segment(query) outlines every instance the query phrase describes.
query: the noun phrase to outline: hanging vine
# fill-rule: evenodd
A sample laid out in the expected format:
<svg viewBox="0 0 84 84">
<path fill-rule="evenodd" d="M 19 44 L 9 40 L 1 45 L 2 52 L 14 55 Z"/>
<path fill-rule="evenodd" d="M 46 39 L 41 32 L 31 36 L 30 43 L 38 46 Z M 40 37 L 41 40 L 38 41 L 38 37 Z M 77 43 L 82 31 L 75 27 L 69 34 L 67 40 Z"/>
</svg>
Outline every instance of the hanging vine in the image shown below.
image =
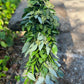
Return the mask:
<svg viewBox="0 0 84 84">
<path fill-rule="evenodd" d="M 25 39 L 25 43 L 22 49 L 22 53 L 25 53 L 25 57 L 29 55 L 28 62 L 26 64 L 26 70 L 27 68 L 24 84 L 28 84 L 27 83 L 30 82 L 29 84 L 33 84 L 35 80 L 35 84 L 41 84 L 45 82 L 47 84 L 54 84 L 55 81 L 57 84 L 57 80 L 59 77 L 63 78 L 63 74 L 64 75 L 60 68 L 61 66 L 62 65 L 58 62 L 59 58 L 57 55 L 58 48 L 57 47 L 56 39 L 56 35 L 60 34 L 59 33 L 58 29 L 59 25 L 55 12 L 54 7 L 49 1 L 50 0 L 28 0 L 28 7 L 24 9 L 23 19 L 21 23 L 23 30 L 23 31 L 26 30 L 25 36 L 24 34 L 26 41 Z M 36 79 L 37 78 L 39 79 Z"/>
</svg>

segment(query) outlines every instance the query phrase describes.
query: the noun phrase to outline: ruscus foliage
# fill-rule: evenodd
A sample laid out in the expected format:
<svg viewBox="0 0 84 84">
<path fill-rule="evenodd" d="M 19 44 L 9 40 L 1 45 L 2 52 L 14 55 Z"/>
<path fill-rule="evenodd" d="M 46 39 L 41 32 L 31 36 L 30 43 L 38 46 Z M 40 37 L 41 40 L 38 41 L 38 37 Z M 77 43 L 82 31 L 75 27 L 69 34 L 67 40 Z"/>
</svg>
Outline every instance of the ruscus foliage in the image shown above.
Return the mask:
<svg viewBox="0 0 84 84">
<path fill-rule="evenodd" d="M 25 72 L 26 74 L 24 84 L 27 84 L 29 81 L 29 84 L 33 84 L 35 81 L 35 84 L 43 84 L 45 82 L 47 84 L 54 84 L 55 82 L 58 83 L 57 79 L 59 78 L 63 78 L 63 74 L 64 75 L 61 69 L 60 70 L 61 64 L 58 62 L 59 58 L 57 55 L 58 47 L 57 49 L 56 36 L 57 34 L 58 36 L 59 32 L 58 30 L 59 24 L 57 20 L 57 17 L 55 13 L 54 6 L 48 1 L 50 0 L 28 0 L 28 7 L 24 9 L 23 19 L 21 23 L 23 31 L 26 30 L 25 36 L 24 34 L 26 40 L 24 45 L 22 49 L 22 53 L 25 53 L 25 57 L 29 55 L 28 62 L 26 64 L 26 68 Z M 37 78 L 39 79 L 36 79 Z"/>
</svg>

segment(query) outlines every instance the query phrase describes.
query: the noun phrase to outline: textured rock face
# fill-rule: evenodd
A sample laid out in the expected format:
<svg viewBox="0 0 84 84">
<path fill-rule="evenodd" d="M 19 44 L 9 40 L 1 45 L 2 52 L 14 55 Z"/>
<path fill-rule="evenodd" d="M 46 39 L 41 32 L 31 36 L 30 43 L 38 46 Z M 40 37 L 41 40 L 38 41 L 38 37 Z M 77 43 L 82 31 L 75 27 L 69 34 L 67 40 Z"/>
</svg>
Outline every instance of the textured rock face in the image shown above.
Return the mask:
<svg viewBox="0 0 84 84">
<path fill-rule="evenodd" d="M 60 79 L 60 84 L 84 84 L 84 26 L 83 18 L 82 16 L 81 18 L 81 14 L 79 17 L 75 17 L 80 13 L 77 13 L 80 11 L 82 15 L 83 16 L 83 13 L 83 12 L 79 10 L 82 10 L 81 5 L 79 4 L 83 4 L 84 2 L 83 0 L 76 0 L 78 1 L 74 0 L 73 1 L 71 0 L 50 0 L 55 6 L 56 13 L 60 20 L 61 21 L 59 21 L 61 25 L 60 28 L 61 33 L 57 38 L 58 43 L 58 47 L 59 51 L 58 50 L 58 55 L 60 58 L 60 62 L 63 66 L 64 68 L 64 72 L 65 74 L 64 79 Z M 11 19 L 10 21 L 9 28 L 13 30 L 21 30 L 20 24 L 19 26 L 21 20 L 23 19 L 21 18 L 23 13 L 24 8 L 27 7 L 27 0 L 22 0 L 21 4 L 20 4 L 15 13 Z M 73 8 L 75 8 L 76 5 L 78 6 L 80 5 L 80 7 L 77 8 L 79 9 L 70 10 Z M 77 19 L 80 17 L 80 23 L 78 19 L 78 22 Z M 24 66 L 21 66 L 21 71 L 23 67 Z M 75 5 L 74 4 L 72 8 L 72 5 L 73 2 Z M 80 3 L 77 2 L 79 1 Z M 70 8 L 71 6 L 71 9 Z M 75 21 L 76 20 L 76 23 Z"/>
<path fill-rule="evenodd" d="M 20 32 L 21 28 L 20 23 L 22 19 L 22 16 L 24 12 L 24 8 L 26 8 L 28 3 L 27 4 L 27 0 L 21 0 L 21 2 L 16 10 L 14 14 L 10 20 L 9 25 L 8 27 L 12 30 L 14 31 L 18 31 L 19 30 Z"/>
</svg>

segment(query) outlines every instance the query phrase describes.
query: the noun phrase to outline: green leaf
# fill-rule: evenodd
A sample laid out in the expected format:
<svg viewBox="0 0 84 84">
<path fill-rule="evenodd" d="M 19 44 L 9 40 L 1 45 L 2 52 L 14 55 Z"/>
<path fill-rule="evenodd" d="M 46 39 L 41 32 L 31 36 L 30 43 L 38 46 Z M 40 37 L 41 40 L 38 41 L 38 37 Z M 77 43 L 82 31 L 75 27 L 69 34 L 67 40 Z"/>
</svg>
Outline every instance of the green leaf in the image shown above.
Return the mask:
<svg viewBox="0 0 84 84">
<path fill-rule="evenodd" d="M 37 52 L 36 57 L 39 58 L 39 54 Z"/>
<path fill-rule="evenodd" d="M 47 8 L 54 8 L 54 5 L 52 4 L 48 1 L 46 1 L 45 4 Z"/>
<path fill-rule="evenodd" d="M 35 18 L 36 20 L 38 17 L 38 15 L 34 16 Z"/>
<path fill-rule="evenodd" d="M 46 51 L 48 56 L 50 52 L 50 49 L 47 43 L 46 45 Z"/>
<path fill-rule="evenodd" d="M 50 81 L 50 84 L 54 84 L 54 82 L 52 81 Z"/>
<path fill-rule="evenodd" d="M 35 43 L 31 44 L 30 48 L 32 52 L 36 50 L 37 49 L 37 45 L 38 44 Z"/>
<path fill-rule="evenodd" d="M 33 37 L 28 37 L 27 41 L 25 42 L 29 42 L 32 38 Z"/>
<path fill-rule="evenodd" d="M 31 55 L 32 56 L 36 55 L 38 51 L 38 50 L 34 51 L 33 51 Z"/>
<path fill-rule="evenodd" d="M 45 77 L 48 72 L 48 70 L 45 66 L 41 67 L 43 68 L 41 71 L 43 77 Z"/>
<path fill-rule="evenodd" d="M 55 60 L 55 64 L 59 67 L 61 67 L 61 64 L 56 61 Z"/>
<path fill-rule="evenodd" d="M 49 72 L 57 78 L 59 77 L 57 75 L 53 68 L 49 68 Z"/>
<path fill-rule="evenodd" d="M 24 82 L 24 84 L 28 84 L 29 79 L 27 77 Z"/>
<path fill-rule="evenodd" d="M 45 54 L 43 54 L 43 51 L 40 51 L 40 54 L 43 60 L 44 59 L 48 56 Z"/>
<path fill-rule="evenodd" d="M 42 63 L 43 61 L 43 59 L 41 58 L 39 58 L 39 62 Z"/>
<path fill-rule="evenodd" d="M 25 53 L 28 49 L 30 45 L 30 43 L 28 42 L 26 42 L 23 47 L 22 49 L 22 53 Z"/>
<path fill-rule="evenodd" d="M 5 38 L 5 32 L 0 32 L 0 39 L 4 40 Z"/>
<path fill-rule="evenodd" d="M 45 83 L 48 84 L 50 84 L 50 76 L 48 75 L 46 75 Z"/>
<path fill-rule="evenodd" d="M 49 42 L 51 39 L 50 35 L 47 39 Z"/>
<path fill-rule="evenodd" d="M 26 51 L 25 56 L 25 57 L 30 53 L 31 56 L 33 54 L 31 53 L 37 49 L 37 45 L 34 41 L 30 46 L 28 50 Z"/>
<path fill-rule="evenodd" d="M 6 39 L 7 37 L 6 42 L 8 46 L 9 47 L 13 45 L 13 39 L 10 35 L 6 37 Z"/>
<path fill-rule="evenodd" d="M 8 46 L 4 41 L 0 41 L 2 42 L 0 43 L 2 47 L 6 48 Z"/>
<path fill-rule="evenodd" d="M 5 77 L 7 75 L 3 73 L 0 73 L 0 78 L 3 77 Z"/>
<path fill-rule="evenodd" d="M 59 69 L 57 72 L 58 76 L 61 78 L 65 77 L 64 76 L 64 72 L 63 74 L 62 70 Z"/>
<path fill-rule="evenodd" d="M 42 24 L 42 21 L 41 17 L 38 17 L 38 21 L 39 19 L 40 24 Z"/>
<path fill-rule="evenodd" d="M 48 84 L 55 84 L 50 80 L 50 76 L 48 75 L 46 75 L 45 83 Z"/>
<path fill-rule="evenodd" d="M 52 52 L 55 56 L 56 55 L 58 50 L 56 45 L 54 44 L 52 48 Z"/>
<path fill-rule="evenodd" d="M 0 65 L 3 61 L 2 58 L 1 60 L 0 58 Z"/>
<path fill-rule="evenodd" d="M 35 66 L 36 71 L 39 72 L 39 70 L 37 66 Z"/>
<path fill-rule="evenodd" d="M 34 65 L 31 66 L 32 72 L 34 75 Z"/>
<path fill-rule="evenodd" d="M 4 66 L 3 69 L 3 71 L 8 71 L 8 68 Z"/>
<path fill-rule="evenodd" d="M 44 81 L 44 77 L 39 77 L 36 83 L 37 84 L 42 84 Z"/>
<path fill-rule="evenodd" d="M 36 39 L 41 40 L 45 39 L 44 38 L 43 35 L 40 34 L 42 33 L 38 33 L 38 38 Z"/>
<path fill-rule="evenodd" d="M 44 45 L 44 42 L 42 40 L 39 46 L 39 48 L 40 52 L 43 47 Z"/>
<path fill-rule="evenodd" d="M 21 77 L 19 76 L 15 76 L 15 78 L 18 82 L 19 81 Z"/>
<path fill-rule="evenodd" d="M 28 26 L 27 24 L 27 31 L 30 31 L 31 27 L 30 25 Z"/>
<path fill-rule="evenodd" d="M 50 79 L 56 83 L 57 84 L 59 84 L 58 80 L 56 79 L 57 78 L 52 75 L 50 75 Z"/>
<path fill-rule="evenodd" d="M 0 67 L 0 70 L 2 70 L 2 67 Z"/>
<path fill-rule="evenodd" d="M 32 73 L 28 73 L 28 75 L 27 75 L 29 79 L 33 80 L 34 82 L 35 80 L 35 78 L 33 74 Z"/>
</svg>

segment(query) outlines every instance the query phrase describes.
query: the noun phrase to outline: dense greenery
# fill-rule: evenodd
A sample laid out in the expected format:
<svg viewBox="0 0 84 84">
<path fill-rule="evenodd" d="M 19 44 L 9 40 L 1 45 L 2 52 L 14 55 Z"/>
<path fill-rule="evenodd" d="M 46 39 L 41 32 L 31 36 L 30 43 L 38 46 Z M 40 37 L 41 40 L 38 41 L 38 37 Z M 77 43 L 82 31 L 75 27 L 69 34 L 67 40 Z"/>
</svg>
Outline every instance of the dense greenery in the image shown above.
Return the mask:
<svg viewBox="0 0 84 84">
<path fill-rule="evenodd" d="M 11 47 L 9 46 L 13 45 L 13 40 L 15 36 L 15 33 L 8 29 L 8 25 L 9 21 L 17 6 L 20 1 L 21 0 L 0 0 L 0 44 L 1 46 L 6 48 L 7 47 Z"/>
<path fill-rule="evenodd" d="M 58 48 L 57 50 L 56 35 L 58 35 L 59 34 L 58 29 L 59 23 L 57 22 L 57 18 L 55 12 L 56 11 L 52 8 L 55 7 L 48 1 L 50 0 L 28 0 L 28 6 L 25 10 L 23 16 L 23 21 L 21 22 L 23 30 L 27 30 L 24 36 L 25 36 L 26 40 L 24 46 L 22 50 L 22 53 L 25 53 L 25 57 L 29 55 L 29 57 L 28 61 L 26 65 L 26 69 L 28 69 L 24 72 L 26 72 L 26 75 L 24 84 L 28 84 L 27 83 L 30 82 L 29 84 L 33 84 L 34 81 L 36 81 L 36 84 L 42 84 L 44 82 L 47 84 L 54 84 L 55 81 L 57 84 L 57 80 L 59 77 L 63 78 L 63 73 L 60 68 L 61 66 L 58 62 L 59 59 L 57 55 Z M 36 79 L 36 78 L 38 78 L 37 82 Z"/>
<path fill-rule="evenodd" d="M 5 48 L 8 47 L 9 47 L 13 45 L 13 40 L 15 36 L 15 33 L 8 29 L 8 25 L 9 21 L 12 16 L 12 15 L 14 12 L 16 8 L 20 1 L 21 0 L 0 0 L 0 45 Z M 9 57 L 7 56 L 5 56 L 4 59 L 0 59 L 0 78 L 7 75 L 4 73 L 9 70 L 8 69 L 7 66 L 6 68 L 7 62 L 9 59 Z"/>
<path fill-rule="evenodd" d="M 9 70 L 8 69 L 7 66 L 6 68 L 7 62 L 9 59 L 9 57 L 7 56 L 5 56 L 4 59 L 0 59 L 0 78 L 6 76 L 5 72 Z"/>
</svg>

